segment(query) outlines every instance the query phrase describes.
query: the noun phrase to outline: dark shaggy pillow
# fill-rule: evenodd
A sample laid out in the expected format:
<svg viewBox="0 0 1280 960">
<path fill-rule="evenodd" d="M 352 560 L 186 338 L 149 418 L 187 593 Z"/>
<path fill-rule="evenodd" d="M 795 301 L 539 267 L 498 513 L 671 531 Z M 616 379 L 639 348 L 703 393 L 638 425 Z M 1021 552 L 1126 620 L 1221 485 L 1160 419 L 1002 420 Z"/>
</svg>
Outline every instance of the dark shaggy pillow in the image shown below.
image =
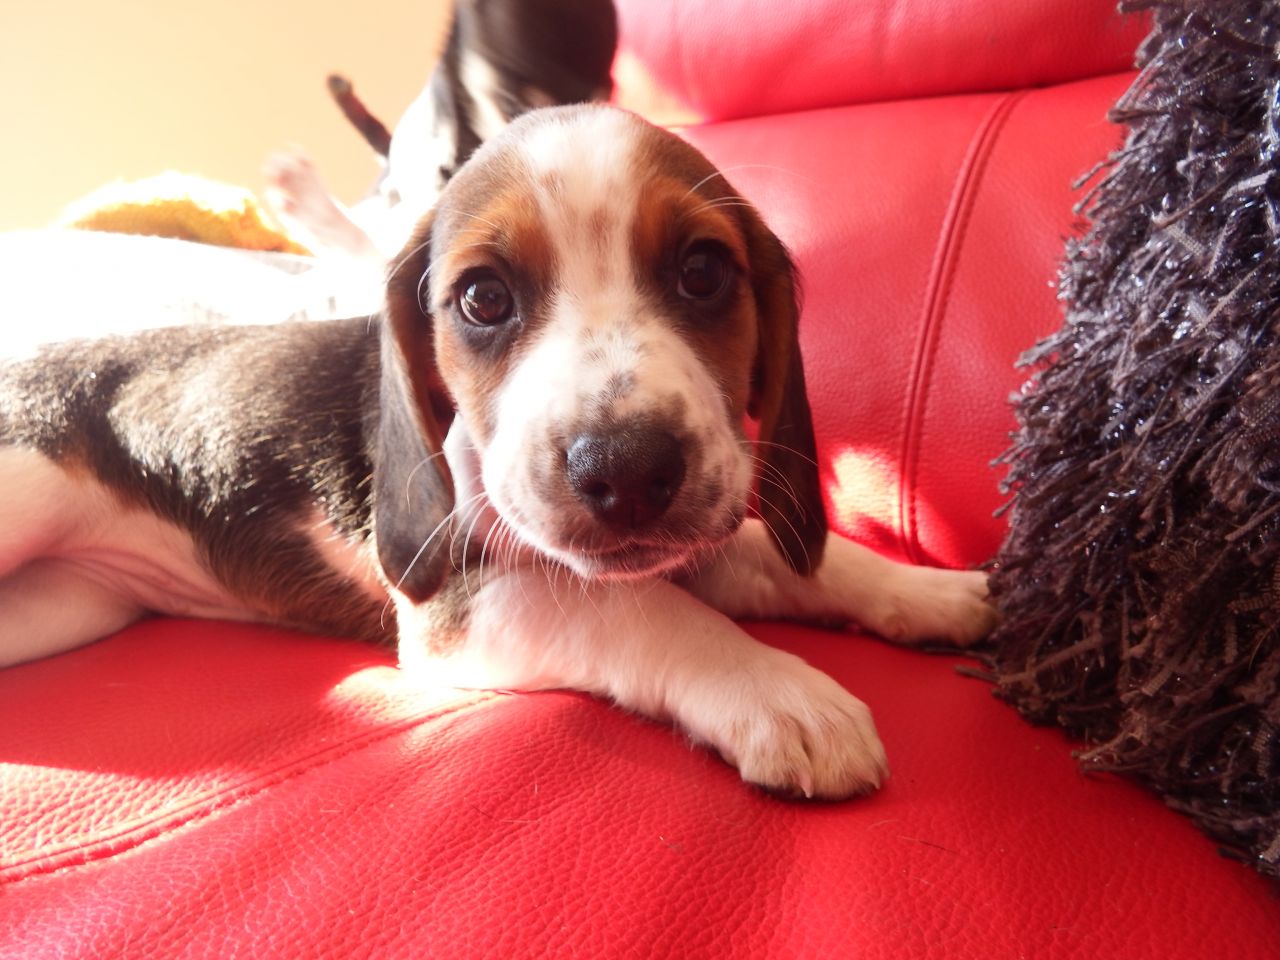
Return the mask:
<svg viewBox="0 0 1280 960">
<path fill-rule="evenodd" d="M 990 657 L 999 693 L 1036 721 L 1055 722 L 1085 738 L 1084 766 L 1138 776 L 1233 852 L 1280 877 L 1280 216 L 1280 4 L 1272 0 L 1131 0 L 1120 9 L 1153 11 L 1153 31 L 1139 52 L 1140 75 L 1112 113 L 1130 132 L 1082 207 L 1093 226 L 1069 248 L 1060 283 L 1066 324 L 1027 356 L 1040 369 L 1017 402 L 1019 429 L 1008 451 L 1011 529 L 993 571 L 993 594 L 1004 617 Z"/>
</svg>

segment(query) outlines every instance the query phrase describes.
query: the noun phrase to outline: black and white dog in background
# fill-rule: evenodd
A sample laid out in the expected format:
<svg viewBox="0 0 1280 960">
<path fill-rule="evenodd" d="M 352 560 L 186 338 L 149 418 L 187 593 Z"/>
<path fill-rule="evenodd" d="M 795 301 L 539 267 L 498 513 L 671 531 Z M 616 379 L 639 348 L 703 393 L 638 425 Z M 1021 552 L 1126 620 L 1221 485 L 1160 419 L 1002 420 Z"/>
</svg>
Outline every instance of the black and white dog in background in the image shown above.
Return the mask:
<svg viewBox="0 0 1280 960">
<path fill-rule="evenodd" d="M 456 0 L 448 40 L 424 90 L 410 105 L 392 134 L 360 104 L 346 79 L 330 76 L 330 90 L 347 116 L 385 162 L 385 171 L 369 197 L 347 210 L 326 190 L 310 160 L 297 152 L 276 155 L 267 162 L 268 199 L 290 230 L 316 253 L 355 257 L 380 269 L 402 246 L 420 217 L 432 207 L 447 182 L 479 145 L 497 135 L 510 121 L 532 108 L 607 100 L 612 92 L 611 67 L 617 45 L 617 19 L 612 0 Z"/>
</svg>

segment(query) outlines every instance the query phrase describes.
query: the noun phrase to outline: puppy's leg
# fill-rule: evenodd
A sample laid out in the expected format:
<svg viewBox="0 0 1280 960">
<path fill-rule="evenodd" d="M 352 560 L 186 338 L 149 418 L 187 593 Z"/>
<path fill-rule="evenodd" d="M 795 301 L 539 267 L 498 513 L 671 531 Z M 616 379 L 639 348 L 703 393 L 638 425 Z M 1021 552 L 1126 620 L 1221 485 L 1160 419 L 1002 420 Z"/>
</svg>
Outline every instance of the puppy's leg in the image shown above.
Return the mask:
<svg viewBox="0 0 1280 960">
<path fill-rule="evenodd" d="M 35 560 L 8 574 L 0 583 L 0 668 L 61 653 L 120 630 L 140 617 L 142 609 L 105 587 L 84 576 L 71 565 L 53 560 Z"/>
<path fill-rule="evenodd" d="M 967 647 L 985 636 L 996 624 L 996 613 L 987 601 L 986 576 L 980 572 L 954 571 L 897 563 L 838 536 L 829 536 L 823 562 L 811 577 L 800 577 L 785 563 L 760 520 L 748 520 L 715 560 L 700 571 L 690 585 L 691 592 L 731 617 L 780 618 L 813 621 L 852 621 L 889 640 L 910 643 L 936 639 Z"/>
<path fill-rule="evenodd" d="M 64 539 L 76 521 L 79 499 L 75 483 L 65 470 L 36 450 L 18 446 L 0 447 L 0 578 L 4 578 Z"/>
<path fill-rule="evenodd" d="M 0 668 L 64 651 L 119 629 L 142 614 L 140 609 L 83 576 L 73 565 L 47 558 L 86 522 L 83 489 L 64 469 L 34 450 L 18 447 L 0 448 Z"/>
<path fill-rule="evenodd" d="M 477 589 L 469 604 L 468 621 L 442 637 L 429 609 L 398 603 L 401 665 L 439 682 L 460 687 L 528 690 L 573 688 L 609 698 L 622 706 L 650 716 L 671 718 L 698 740 L 712 745 L 749 781 L 780 792 L 838 799 L 877 788 L 887 771 L 886 759 L 867 707 L 830 678 L 791 655 L 755 641 L 723 615 L 666 581 L 625 584 L 584 583 L 566 575 L 549 577 L 542 570 L 518 570 L 501 575 Z"/>
</svg>

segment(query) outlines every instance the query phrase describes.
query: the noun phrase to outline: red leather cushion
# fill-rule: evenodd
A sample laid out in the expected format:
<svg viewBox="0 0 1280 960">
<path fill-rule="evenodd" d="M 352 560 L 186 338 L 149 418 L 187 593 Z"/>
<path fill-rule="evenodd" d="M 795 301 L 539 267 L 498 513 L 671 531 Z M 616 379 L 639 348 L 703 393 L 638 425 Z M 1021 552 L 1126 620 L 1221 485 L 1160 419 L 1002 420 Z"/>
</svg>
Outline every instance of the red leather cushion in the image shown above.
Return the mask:
<svg viewBox="0 0 1280 960">
<path fill-rule="evenodd" d="M 739 118 L 846 104 L 1041 86 L 1130 69 L 1136 44 L 1146 31 L 1143 17 L 1118 17 L 1115 0 L 929 0 L 907 3 L 897 0 L 738 0 L 617 0 L 620 24 L 620 51 L 615 67 L 619 102 L 663 123 L 682 123 Z"/>
<path fill-rule="evenodd" d="M 1082 778 L 1057 733 L 1024 725 L 980 683 L 955 676 L 952 658 L 927 658 L 871 640 L 783 626 L 757 626 L 752 631 L 808 658 L 870 701 L 891 754 L 893 776 L 879 795 L 846 804 L 803 804 L 774 799 L 742 785 L 732 770 L 670 730 L 579 695 L 413 695 L 400 675 L 366 646 L 239 626 L 157 620 L 78 653 L 0 673 L 0 756 L 6 788 L 0 796 L 0 954 L 8 956 L 384 956 L 905 957 L 1168 958 L 1207 948 L 1241 960 L 1274 956 L 1280 912 L 1261 878 L 1224 859 L 1188 824 L 1139 789 L 1106 777 Z M 15 769 L 41 777 L 39 792 L 8 788 Z"/>
</svg>

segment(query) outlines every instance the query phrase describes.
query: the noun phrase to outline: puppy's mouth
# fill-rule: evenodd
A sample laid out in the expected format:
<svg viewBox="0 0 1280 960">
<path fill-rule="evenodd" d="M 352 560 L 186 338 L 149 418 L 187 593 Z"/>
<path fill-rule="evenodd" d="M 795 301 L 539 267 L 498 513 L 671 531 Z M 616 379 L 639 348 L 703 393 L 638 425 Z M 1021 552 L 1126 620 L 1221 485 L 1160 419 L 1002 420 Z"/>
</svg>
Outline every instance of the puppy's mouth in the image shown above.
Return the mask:
<svg viewBox="0 0 1280 960">
<path fill-rule="evenodd" d="M 692 567 L 707 552 L 714 549 L 737 531 L 745 517 L 742 513 L 732 513 L 718 528 L 687 538 L 679 538 L 669 535 L 661 539 L 632 538 L 613 543 L 569 548 L 552 548 L 549 552 L 581 577 L 598 580 L 630 580 L 659 576 Z"/>
<path fill-rule="evenodd" d="M 596 551 L 575 551 L 565 556 L 565 562 L 581 576 L 599 580 L 614 580 L 637 579 L 659 575 L 687 565 L 704 548 L 705 544 L 664 544 L 633 542 L 608 549 Z"/>
</svg>

